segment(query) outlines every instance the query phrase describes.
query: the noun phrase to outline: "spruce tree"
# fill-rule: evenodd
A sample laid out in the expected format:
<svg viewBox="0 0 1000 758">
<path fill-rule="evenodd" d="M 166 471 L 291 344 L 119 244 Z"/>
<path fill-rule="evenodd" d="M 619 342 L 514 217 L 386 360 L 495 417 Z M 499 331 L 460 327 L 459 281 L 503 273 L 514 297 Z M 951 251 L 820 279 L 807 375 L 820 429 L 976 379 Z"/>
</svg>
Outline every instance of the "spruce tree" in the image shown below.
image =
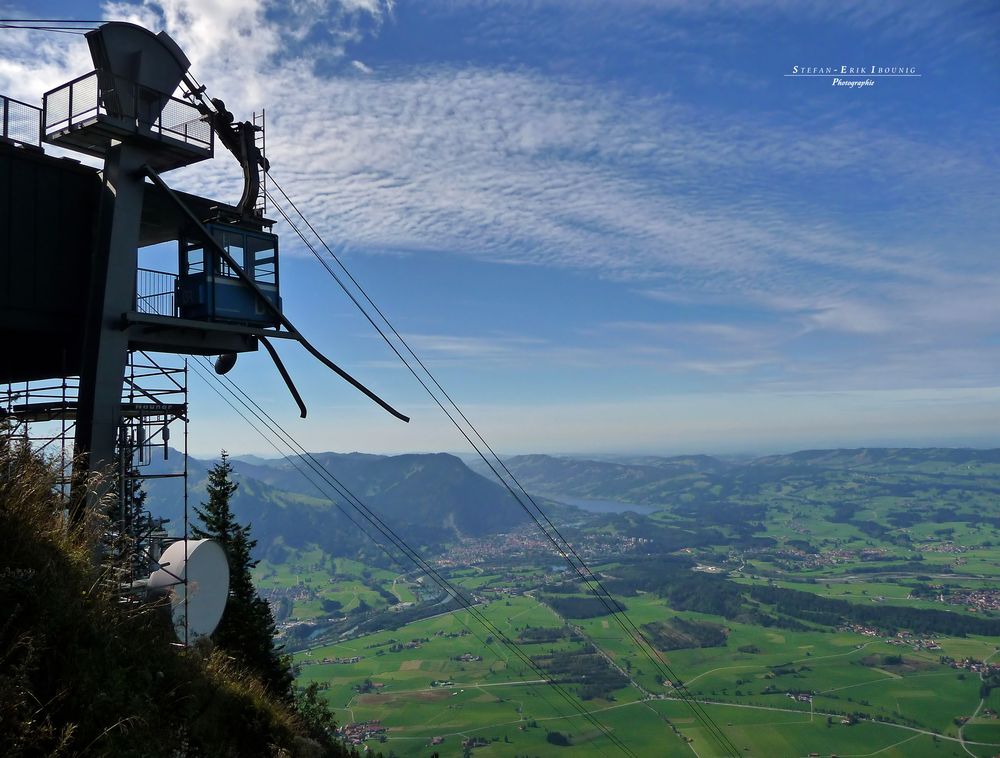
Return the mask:
<svg viewBox="0 0 1000 758">
<path fill-rule="evenodd" d="M 222 451 L 220 461 L 209 472 L 207 489 L 208 501 L 194 511 L 201 523 L 191 526 L 195 538 L 210 538 L 219 543 L 226 553 L 230 570 L 229 596 L 223 617 L 212 637 L 215 644 L 256 675 L 275 696 L 290 700 L 292 696 L 292 674 L 289 661 L 274 645 L 275 622 L 268 603 L 257 595 L 252 579 L 252 570 L 258 563 L 250 556 L 257 543 L 250 536 L 250 525 L 238 524 L 230 503 L 239 486 L 232 478 L 233 469 L 226 452 Z"/>
<path fill-rule="evenodd" d="M 119 460 L 115 468 L 114 489 L 119 495 L 110 502 L 107 510 L 108 528 L 104 535 L 105 559 L 124 574 L 123 580 L 128 581 L 149 574 L 148 558 L 137 550 L 137 542 L 163 522 L 151 518 L 145 507 L 146 493 L 140 482 L 140 471 L 135 467 L 130 465 L 122 471 Z"/>
</svg>

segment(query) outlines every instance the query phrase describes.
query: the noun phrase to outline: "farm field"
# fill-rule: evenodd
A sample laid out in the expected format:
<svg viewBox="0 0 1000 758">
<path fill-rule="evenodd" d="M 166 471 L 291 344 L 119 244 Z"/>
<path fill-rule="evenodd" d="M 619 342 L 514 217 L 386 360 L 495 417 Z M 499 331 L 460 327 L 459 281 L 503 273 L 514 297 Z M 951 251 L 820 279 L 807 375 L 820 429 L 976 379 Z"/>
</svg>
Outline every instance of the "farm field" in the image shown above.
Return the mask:
<svg viewBox="0 0 1000 758">
<path fill-rule="evenodd" d="M 1000 747 L 1000 724 L 994 716 L 972 718 L 960 734 L 957 719 L 970 716 L 980 708 L 979 677 L 942 664 L 941 657 L 984 660 L 996 653 L 998 641 L 992 638 L 935 636 L 933 651 L 846 631 L 770 629 L 709 614 L 674 610 L 657 594 L 642 592 L 618 598 L 637 627 L 675 619 L 724 627 L 728 632 L 725 646 L 671 650 L 661 653 L 672 675 L 683 681 L 689 693 L 712 713 L 730 739 L 744 743 L 745 754 L 809 754 L 819 745 L 833 745 L 839 755 L 968 755 L 959 739 L 986 745 L 965 744 L 975 755 L 993 755 Z M 455 611 L 295 654 L 302 686 L 316 680 L 342 725 L 377 720 L 386 731 L 366 744 L 399 755 L 426 755 L 432 743 L 440 755 L 463 755 L 463 740 L 483 738 L 474 751 L 487 755 L 557 755 L 566 748 L 548 742 L 550 731 L 566 737 L 577 755 L 602 755 L 612 748 L 608 739 L 549 687 L 527 662 L 507 649 L 467 611 Z M 627 686 L 581 701 L 576 684 L 564 685 L 577 705 L 594 712 L 606 729 L 621 729 L 640 744 L 673 739 L 683 748 L 687 739 L 698 755 L 725 754 L 677 698 L 677 694 L 610 615 L 579 619 L 560 616 L 549 604 L 550 597 L 533 590 L 527 594 L 497 595 L 475 606 L 497 629 L 518 643 L 518 650 L 529 659 L 580 650 L 591 644 L 603 651 L 640 689 Z M 493 572 L 478 570 L 454 572 L 453 582 L 474 591 L 545 574 L 524 566 L 518 571 Z M 337 598 L 368 591 L 358 578 L 364 567 L 344 563 L 323 595 Z M 898 584 L 871 583 L 830 585 L 854 601 L 865 601 L 872 592 L 901 592 Z M 558 632 L 568 628 L 580 634 L 533 643 L 524 636 Z M 385 572 L 375 577 L 389 584 L 400 577 Z M 296 603 L 295 612 L 312 608 L 315 601 Z M 287 571 L 273 575 L 272 582 L 294 576 Z M 851 713 L 862 717 L 850 725 L 842 723 Z M 810 693 L 809 703 L 794 699 L 800 693 Z"/>
<path fill-rule="evenodd" d="M 941 649 L 932 653 L 847 633 L 770 630 L 704 614 L 672 612 L 657 596 L 645 595 L 622 599 L 637 626 L 670 618 L 725 625 L 730 632 L 725 646 L 671 651 L 663 655 L 672 671 L 683 672 L 688 692 L 712 711 L 729 738 L 762 755 L 809 754 L 819 745 L 835 745 L 839 755 L 864 754 L 866 745 L 889 755 L 949 755 L 952 748 L 962 753 L 955 716 L 971 716 L 979 702 L 979 681 L 940 663 L 940 655 L 986 658 L 997 649 L 991 639 L 937 639 Z M 608 739 L 578 715 L 529 668 L 463 611 L 415 622 L 404 627 L 297 653 L 301 683 L 320 681 L 324 695 L 343 723 L 379 720 L 387 732 L 369 745 L 401 755 L 423 755 L 435 736 L 445 740 L 434 748 L 442 755 L 461 754 L 461 740 L 478 736 L 488 737 L 491 745 L 476 748 L 484 754 L 515 755 L 522 748 L 532 755 L 555 755 L 561 749 L 546 742 L 547 729 L 569 736 L 576 754 L 600 754 Z M 532 595 L 490 601 L 478 610 L 513 640 L 530 628 L 558 630 L 567 622 L 605 651 L 654 697 L 677 698 L 610 616 L 564 620 Z M 698 755 L 714 755 L 711 736 L 697 724 L 685 704 L 675 700 L 642 700 L 635 688 L 626 687 L 581 703 L 611 730 L 621 723 L 633 739 L 692 740 Z M 964 739 L 1000 745 L 1000 723 L 979 718 L 966 726 Z M 518 646 L 528 657 L 580 648 L 583 640 L 563 640 Z M 840 722 L 851 713 L 864 713 L 865 719 L 848 726 Z M 810 703 L 793 699 L 788 693 L 813 693 Z M 461 661 L 462 656 L 482 654 L 482 661 Z M 897 726 L 876 723 L 875 719 L 891 719 Z M 358 657 L 354 663 L 322 663 Z M 663 717 L 679 730 L 677 737 Z"/>
<path fill-rule="evenodd" d="M 288 549 L 284 561 L 262 562 L 257 570 L 260 587 L 282 599 L 284 627 L 302 686 L 315 682 L 349 738 L 387 756 L 465 755 L 530 756 L 610 754 L 618 738 L 644 756 L 652 744 L 668 753 L 716 756 L 732 754 L 708 728 L 715 724 L 742 755 L 991 756 L 1000 753 L 1000 666 L 1000 521 L 993 486 L 986 473 L 957 478 L 952 467 L 947 487 L 930 486 L 940 472 L 818 472 L 779 476 L 748 488 L 681 477 L 682 496 L 648 516 L 628 511 L 578 515 L 565 528 L 627 616 L 627 630 L 551 550 L 525 551 L 529 532 L 468 541 L 432 559 L 440 572 L 474 604 L 474 611 L 456 610 L 428 575 L 331 557 L 318 548 Z M 636 643 L 635 628 L 657 647 L 644 652 Z"/>
</svg>

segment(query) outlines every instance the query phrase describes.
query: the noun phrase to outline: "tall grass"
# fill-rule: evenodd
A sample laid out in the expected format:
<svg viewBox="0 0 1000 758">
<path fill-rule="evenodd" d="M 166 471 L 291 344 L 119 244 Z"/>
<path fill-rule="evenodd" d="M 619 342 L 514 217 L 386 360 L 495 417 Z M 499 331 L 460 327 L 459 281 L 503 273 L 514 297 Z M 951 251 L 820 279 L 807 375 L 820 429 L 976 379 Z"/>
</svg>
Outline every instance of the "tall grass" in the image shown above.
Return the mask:
<svg viewBox="0 0 1000 758">
<path fill-rule="evenodd" d="M 23 756 L 283 756 L 341 754 L 311 740 L 300 718 L 289 706 L 271 698 L 261 684 L 208 644 L 187 649 L 176 645 L 167 614 L 153 605 L 123 598 L 118 583 L 122 568 L 97 557 L 116 553 L 101 549 L 107 525 L 103 506 L 91 507 L 72 527 L 54 488 L 54 471 L 31 451 L 0 436 L 0 755 L 16 758 Z"/>
</svg>

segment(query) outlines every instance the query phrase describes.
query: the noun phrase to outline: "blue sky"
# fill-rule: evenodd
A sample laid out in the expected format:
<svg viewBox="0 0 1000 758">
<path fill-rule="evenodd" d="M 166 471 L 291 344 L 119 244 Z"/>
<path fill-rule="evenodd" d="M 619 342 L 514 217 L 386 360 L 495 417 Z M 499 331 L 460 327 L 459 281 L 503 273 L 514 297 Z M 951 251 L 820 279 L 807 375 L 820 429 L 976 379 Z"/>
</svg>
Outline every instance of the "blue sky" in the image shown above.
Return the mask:
<svg viewBox="0 0 1000 758">
<path fill-rule="evenodd" d="M 272 170 L 489 439 L 504 452 L 754 452 L 834 445 L 903 444 L 1000 445 L 1000 264 L 997 257 L 1000 96 L 1000 9 L 992 2 L 757 2 L 498 0 L 294 0 L 165 0 L 156 3 L 1 3 L 5 16 L 133 19 L 172 33 L 193 61 L 193 73 L 242 118 L 266 105 Z M 395 422 L 292 346 L 282 348 L 312 413 L 301 422 L 265 356 L 243 356 L 233 373 L 312 450 L 461 450 L 460 440 L 322 270 L 282 227 L 285 311 L 322 349 L 414 419 L 408 427 Z M 0 32 L 0 90 L 26 100 L 89 69 L 83 39 Z M 195 378 L 192 449 L 268 452 Z M 170 174 L 172 185 L 233 202 L 241 189 L 234 162 L 221 152 L 214 161 Z M 920 77 L 877 77 L 869 88 L 836 86 L 832 76 L 790 78 L 793 67 L 874 66 L 913 69 Z"/>
</svg>

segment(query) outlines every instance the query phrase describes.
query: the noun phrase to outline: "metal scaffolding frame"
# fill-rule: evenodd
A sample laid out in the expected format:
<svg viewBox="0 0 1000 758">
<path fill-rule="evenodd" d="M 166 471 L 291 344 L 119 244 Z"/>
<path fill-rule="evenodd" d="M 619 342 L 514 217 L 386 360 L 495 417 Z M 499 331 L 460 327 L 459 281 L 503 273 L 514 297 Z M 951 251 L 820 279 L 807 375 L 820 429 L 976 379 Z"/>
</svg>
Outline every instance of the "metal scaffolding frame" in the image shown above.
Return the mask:
<svg viewBox="0 0 1000 758">
<path fill-rule="evenodd" d="M 157 563 L 162 551 L 171 541 L 188 538 L 188 362 L 180 356 L 156 354 L 137 350 L 130 352 L 122 389 L 122 413 L 116 448 L 116 484 L 118 507 L 106 537 L 106 549 L 114 553 L 113 563 L 121 568 L 120 582 L 124 586 L 147 577 L 153 569 L 164 568 Z M 79 376 L 0 385 L 0 434 L 21 442 L 45 458 L 57 473 L 55 484 L 56 495 L 68 506 L 73 481 L 74 439 L 78 406 Z M 183 519 L 181 534 L 171 538 L 164 528 L 165 519 L 155 517 L 136 499 L 145 480 L 172 479 L 181 481 L 183 492 Z M 170 440 L 178 438 L 181 464 L 175 471 L 151 471 L 154 455 L 161 454 L 167 460 Z M 170 433 L 179 425 L 178 434 Z"/>
</svg>

